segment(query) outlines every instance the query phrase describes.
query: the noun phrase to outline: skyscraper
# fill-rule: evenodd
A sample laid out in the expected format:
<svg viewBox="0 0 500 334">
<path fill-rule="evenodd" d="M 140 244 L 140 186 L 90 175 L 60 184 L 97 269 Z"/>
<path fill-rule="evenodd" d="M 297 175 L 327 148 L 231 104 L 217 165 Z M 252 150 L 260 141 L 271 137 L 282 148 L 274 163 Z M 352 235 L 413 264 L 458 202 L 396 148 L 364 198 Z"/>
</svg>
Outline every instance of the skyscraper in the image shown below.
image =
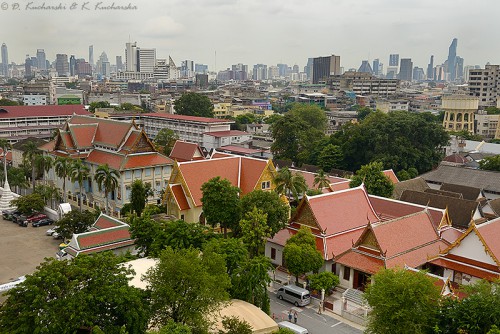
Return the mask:
<svg viewBox="0 0 500 334">
<path fill-rule="evenodd" d="M 25 77 L 26 79 L 30 79 L 32 75 L 32 60 L 29 55 L 26 55 L 25 66 Z"/>
<path fill-rule="evenodd" d="M 389 66 L 392 67 L 397 67 L 399 64 L 399 54 L 390 54 L 389 61 Z"/>
<path fill-rule="evenodd" d="M 96 71 L 98 75 L 109 78 L 110 76 L 110 64 L 106 53 L 103 51 L 100 56 L 97 62 L 96 67 Z"/>
<path fill-rule="evenodd" d="M 455 67 L 456 71 L 456 79 L 463 79 L 464 77 L 464 59 L 458 56 L 456 58 L 456 63 Z"/>
<path fill-rule="evenodd" d="M 315 84 L 319 83 L 321 80 L 325 80 L 331 76 L 336 75 L 341 75 L 340 66 L 340 56 L 331 55 L 331 56 L 313 58 L 313 66 L 312 83 Z"/>
<path fill-rule="evenodd" d="M 136 42 L 132 43 L 128 42 L 130 43 L 126 43 L 125 55 L 126 67 L 126 71 L 129 72 L 136 72 L 137 70 L 137 46 Z"/>
<path fill-rule="evenodd" d="M 434 63 L 433 65 L 434 60 L 434 56 L 432 55 L 431 55 L 429 65 L 428 63 L 427 72 L 427 79 L 430 80 L 434 80 Z"/>
<path fill-rule="evenodd" d="M 89 48 L 89 59 L 88 63 L 92 66 L 94 65 L 94 60 L 93 49 L 93 45 L 90 45 Z"/>
<path fill-rule="evenodd" d="M 373 73 L 376 76 L 380 75 L 379 74 L 379 68 L 380 62 L 378 58 L 373 60 L 373 69 L 372 67 Z"/>
<path fill-rule="evenodd" d="M 156 49 L 152 48 L 137 48 L 137 71 L 143 73 L 153 73 L 156 61 Z"/>
<path fill-rule="evenodd" d="M 58 76 L 68 76 L 69 74 L 69 64 L 67 54 L 57 54 L 56 57 L 56 69 Z"/>
<path fill-rule="evenodd" d="M 71 55 L 70 57 L 69 64 L 69 68 L 70 76 L 72 76 L 76 75 L 76 59 L 74 55 Z"/>
<path fill-rule="evenodd" d="M 456 78 L 456 58 L 457 42 L 457 38 L 454 38 L 449 48 L 449 52 L 447 62 L 448 60 L 448 66 L 449 80 L 453 82 Z"/>
<path fill-rule="evenodd" d="M 1 65 L 1 74 L 7 77 L 9 76 L 8 65 L 8 52 L 7 47 L 5 43 L 3 43 L 1 47 L 1 58 L 2 62 Z"/>
<path fill-rule="evenodd" d="M 413 68 L 413 64 L 411 58 L 402 58 L 400 64 L 400 66 L 399 79 L 403 81 L 412 81 Z"/>
<path fill-rule="evenodd" d="M 116 56 L 116 68 L 117 72 L 123 71 L 123 67 L 122 56 Z"/>
<path fill-rule="evenodd" d="M 36 53 L 37 62 L 37 66 L 39 70 L 47 70 L 46 57 L 44 50 L 45 49 L 37 49 L 37 55 Z"/>
</svg>

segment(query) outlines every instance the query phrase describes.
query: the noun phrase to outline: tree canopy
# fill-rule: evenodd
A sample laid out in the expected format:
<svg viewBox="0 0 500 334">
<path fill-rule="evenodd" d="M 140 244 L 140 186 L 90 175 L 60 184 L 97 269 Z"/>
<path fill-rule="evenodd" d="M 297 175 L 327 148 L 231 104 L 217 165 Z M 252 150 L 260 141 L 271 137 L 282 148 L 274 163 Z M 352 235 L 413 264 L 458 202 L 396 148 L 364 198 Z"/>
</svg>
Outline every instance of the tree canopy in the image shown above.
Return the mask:
<svg viewBox="0 0 500 334">
<path fill-rule="evenodd" d="M 367 286 L 365 293 L 365 297 L 372 309 L 369 315 L 368 332 L 373 333 L 401 334 L 406 333 L 410 334 L 425 333 L 431 333 L 435 323 L 439 311 L 440 289 L 435 283 L 433 279 L 423 272 L 416 272 L 403 269 L 382 269 L 372 278 L 372 283 Z"/>
<path fill-rule="evenodd" d="M 132 182 L 131 189 L 131 193 L 130 200 L 131 206 L 135 213 L 140 217 L 145 207 L 148 200 L 148 197 L 152 195 L 151 183 L 144 183 L 141 179 L 137 179 Z"/>
<path fill-rule="evenodd" d="M 237 228 L 240 217 L 240 199 L 239 197 L 240 189 L 232 185 L 231 182 L 226 179 L 222 179 L 219 177 L 215 177 L 203 184 L 201 188 L 203 195 L 201 199 L 203 211 L 207 222 L 214 227 L 218 224 L 224 229 L 224 235 L 227 236 L 227 228 Z"/>
<path fill-rule="evenodd" d="M 94 223 L 95 219 L 94 213 L 87 210 L 83 211 L 77 211 L 73 210 L 65 214 L 63 218 L 58 221 L 57 232 L 65 239 L 70 239 L 74 233 L 75 234 L 87 232 L 90 227 Z"/>
<path fill-rule="evenodd" d="M 267 223 L 267 214 L 260 209 L 259 210 L 255 205 L 252 210 L 246 213 L 243 218 L 240 222 L 241 234 L 241 238 L 245 245 L 246 244 L 249 250 L 250 257 L 254 257 L 260 254 L 263 249 L 267 239 L 270 235 L 270 229 Z"/>
<path fill-rule="evenodd" d="M 487 157 L 483 159 L 479 162 L 480 169 L 494 171 L 500 171 L 500 155 L 496 155 L 496 156 Z"/>
<path fill-rule="evenodd" d="M 364 183 L 366 189 L 369 194 L 386 197 L 391 197 L 394 189 L 394 186 L 392 182 L 383 172 L 383 164 L 380 162 L 373 162 L 361 167 L 352 178 L 350 183 L 350 187 L 356 187 Z"/>
<path fill-rule="evenodd" d="M 175 143 L 179 138 L 179 137 L 173 130 L 166 128 L 162 128 L 157 134 L 154 139 L 154 143 L 156 146 L 158 151 L 168 156 L 170 154 Z"/>
<path fill-rule="evenodd" d="M 316 245 L 315 238 L 308 227 L 302 226 L 298 232 L 287 240 L 283 252 L 284 261 L 288 271 L 296 276 L 296 282 L 298 282 L 298 276 L 310 272 L 314 272 L 320 269 L 324 262 L 322 254 L 316 249 Z"/>
<path fill-rule="evenodd" d="M 146 276 L 146 280 L 149 284 L 150 288 L 152 319 L 152 324 L 156 326 L 166 325 L 169 320 L 179 323 L 189 325 L 195 334 L 207 328 L 210 314 L 217 311 L 229 297 L 228 292 L 230 281 L 226 271 L 224 260 L 220 255 L 209 252 L 201 252 L 195 249 L 182 249 L 174 250 L 168 246 L 160 255 L 158 265 L 149 270 Z"/>
<path fill-rule="evenodd" d="M 307 185 L 304 177 L 300 174 L 296 172 L 291 171 L 287 166 L 283 168 L 279 169 L 277 173 L 274 177 L 274 182 L 276 185 L 275 192 L 287 196 L 290 200 L 292 197 L 297 201 L 307 190 Z"/>
<path fill-rule="evenodd" d="M 30 194 L 23 196 L 21 196 L 11 201 L 11 204 L 24 214 L 29 214 L 38 211 L 42 211 L 45 205 L 45 200 L 41 195 L 37 193 L 32 193 L 34 194 Z"/>
<path fill-rule="evenodd" d="M 193 92 L 182 93 L 181 97 L 174 101 L 174 108 L 177 114 L 182 115 L 194 116 L 205 117 L 214 117 L 213 111 L 214 109 L 213 103 L 211 101 L 207 96 L 197 93 Z"/>
<path fill-rule="evenodd" d="M 6 293 L 8 297 L 5 303 L 0 306 L 0 332 L 7 333 L 52 333 L 71 334 L 83 329 L 89 329 L 97 325 L 104 333 L 120 333 L 123 326 L 130 333 L 143 333 L 146 329 L 149 317 L 147 303 L 143 292 L 128 285 L 131 271 L 124 266 L 118 265 L 118 259 L 110 252 L 96 254 L 91 256 L 80 255 L 71 261 L 59 261 L 55 259 L 46 259 L 32 275 L 28 275 L 25 281 Z"/>
<path fill-rule="evenodd" d="M 327 292 L 332 289 L 339 284 L 339 277 L 331 272 L 325 271 L 317 274 L 313 274 L 308 276 L 309 283 L 311 288 L 318 291 L 324 290 Z"/>
</svg>

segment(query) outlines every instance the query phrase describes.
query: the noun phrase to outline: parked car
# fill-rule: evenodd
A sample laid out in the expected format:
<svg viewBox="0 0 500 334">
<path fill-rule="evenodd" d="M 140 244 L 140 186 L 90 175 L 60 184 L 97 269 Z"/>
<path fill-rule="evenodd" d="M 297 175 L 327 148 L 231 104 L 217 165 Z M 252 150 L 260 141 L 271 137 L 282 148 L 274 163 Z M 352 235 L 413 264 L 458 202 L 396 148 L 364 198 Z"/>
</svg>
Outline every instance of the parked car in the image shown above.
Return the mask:
<svg viewBox="0 0 500 334">
<path fill-rule="evenodd" d="M 42 218 L 44 219 L 41 219 L 32 223 L 33 228 L 34 227 L 37 227 L 51 225 L 55 222 L 51 219 L 47 218 Z"/>
<path fill-rule="evenodd" d="M 56 230 L 58 227 L 59 226 L 55 226 L 51 228 L 46 231 L 46 235 L 48 236 L 52 236 L 56 231 Z"/>
<path fill-rule="evenodd" d="M 11 218 L 12 222 L 17 223 L 18 223 L 18 218 L 19 220 L 22 215 L 20 211 L 17 211 L 11 215 Z"/>
<path fill-rule="evenodd" d="M 18 213 L 16 214 L 20 214 L 20 211 L 16 209 L 11 209 L 9 210 L 4 210 L 2 211 L 2 215 L 3 219 L 8 220 L 12 220 L 12 215 Z"/>
<path fill-rule="evenodd" d="M 58 232 L 54 232 L 52 235 L 53 238 L 56 239 L 61 239 L 63 238 L 62 235 L 61 236 Z"/>
<path fill-rule="evenodd" d="M 28 226 L 28 224 L 36 222 L 42 219 L 48 218 L 47 217 L 45 214 L 41 213 L 34 213 L 32 214 L 27 216 L 23 215 L 18 218 L 17 220 L 19 225 L 24 227 Z"/>
</svg>

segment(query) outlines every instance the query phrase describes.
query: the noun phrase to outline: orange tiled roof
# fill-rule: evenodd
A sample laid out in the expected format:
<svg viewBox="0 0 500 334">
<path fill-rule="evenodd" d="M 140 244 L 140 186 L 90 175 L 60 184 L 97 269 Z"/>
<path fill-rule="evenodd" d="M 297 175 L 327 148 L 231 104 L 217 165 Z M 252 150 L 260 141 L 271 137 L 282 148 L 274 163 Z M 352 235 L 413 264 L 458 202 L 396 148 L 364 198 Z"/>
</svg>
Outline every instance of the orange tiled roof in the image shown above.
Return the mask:
<svg viewBox="0 0 500 334">
<path fill-rule="evenodd" d="M 384 262 L 380 257 L 364 254 L 366 253 L 360 253 L 355 250 L 350 250 L 335 259 L 335 262 L 362 272 L 370 274 L 375 274 L 379 270 L 385 267 Z"/>
<path fill-rule="evenodd" d="M 393 184 L 398 183 L 399 183 L 399 180 L 396 175 L 392 169 L 388 169 L 390 170 L 385 170 L 384 169 L 383 174 L 388 177 Z"/>
<path fill-rule="evenodd" d="M 171 159 L 156 152 L 143 153 L 131 154 L 127 155 L 123 163 L 122 164 L 121 169 L 130 169 L 144 167 L 156 166 L 160 165 L 173 164 L 173 162 Z"/>
<path fill-rule="evenodd" d="M 491 281 L 491 280 L 500 278 L 500 273 L 493 273 L 490 271 L 482 269 L 478 267 L 472 266 L 462 263 L 455 262 L 442 257 L 433 260 L 429 262 L 429 263 L 445 268 L 470 275 L 474 277 L 486 279 Z"/>
<path fill-rule="evenodd" d="M 500 218 L 495 219 L 479 225 L 476 227 L 482 239 L 491 252 L 497 263 L 499 262 L 500 258 Z"/>
<path fill-rule="evenodd" d="M 363 228 L 359 228 L 348 232 L 327 237 L 326 240 L 326 254 L 323 254 L 325 259 L 328 260 L 333 258 L 338 255 L 343 253 L 348 250 L 351 249 L 352 245 L 356 242 L 363 232 L 364 230 Z"/>
<path fill-rule="evenodd" d="M 424 246 L 409 250 L 403 253 L 398 255 L 391 258 L 386 258 L 386 264 L 387 268 L 393 268 L 397 266 L 402 267 L 405 265 L 415 268 L 424 264 L 428 261 L 429 258 L 433 258 L 437 256 L 441 250 L 445 249 L 448 245 L 442 241 L 437 240 Z"/>
<path fill-rule="evenodd" d="M 451 244 L 455 242 L 456 240 L 462 236 L 463 232 L 453 227 L 447 227 L 441 230 L 440 229 L 441 238 Z"/>
<path fill-rule="evenodd" d="M 375 222 L 379 220 L 369 201 L 365 189 L 361 187 L 357 187 L 341 191 L 324 194 L 311 197 L 307 196 L 305 198 L 313 213 L 315 219 L 323 231 L 330 235 L 353 229 L 361 226 L 365 226 L 368 221 Z M 297 211 L 299 214 L 300 205 Z"/>
<path fill-rule="evenodd" d="M 93 117 L 79 116 L 74 116 L 69 120 L 69 124 L 91 124 L 96 123 L 98 124 L 98 128 L 94 138 L 93 142 L 116 148 L 125 140 L 128 133 L 131 128 L 135 127 L 133 123 L 126 122 Z"/>
<path fill-rule="evenodd" d="M 330 189 L 335 192 L 336 191 L 345 190 L 350 188 L 350 181 L 348 180 L 344 181 L 341 181 L 336 183 L 330 184 Z"/>
<path fill-rule="evenodd" d="M 97 129 L 97 124 L 79 124 L 75 125 L 69 125 L 69 132 L 72 138 L 76 148 L 88 148 L 92 147 L 92 143 Z"/>
<path fill-rule="evenodd" d="M 118 220 L 106 215 L 102 214 L 101 214 L 92 226 L 93 227 L 98 230 L 100 230 L 113 227 L 122 226 L 126 225 L 126 224 Z"/>
<path fill-rule="evenodd" d="M 309 189 L 313 189 L 318 187 L 314 185 L 314 179 L 317 174 L 318 173 L 309 172 L 300 170 L 291 169 L 289 170 L 295 173 L 299 174 L 303 176 Z M 327 176 L 328 179 L 331 185 L 333 183 L 349 182 L 349 180 L 348 179 L 331 176 Z"/>
<path fill-rule="evenodd" d="M 179 162 L 192 161 L 197 150 L 203 157 L 203 154 L 198 144 L 194 143 L 184 142 L 186 141 L 177 140 L 174 145 L 171 152 L 169 157 Z"/>
<path fill-rule="evenodd" d="M 103 165 L 108 164 L 111 169 L 120 170 L 123 161 L 125 157 L 124 155 L 115 153 L 107 152 L 99 150 L 94 149 L 88 156 L 86 160 L 87 162 L 92 163 L 98 165 Z"/>
<path fill-rule="evenodd" d="M 180 184 L 175 184 L 177 185 L 171 185 L 171 189 L 180 211 L 182 211 L 190 209 L 186 196 Z"/>
<path fill-rule="evenodd" d="M 241 160 L 241 166 L 240 187 L 242 191 L 242 196 L 254 190 L 263 172 L 266 167 L 268 162 L 265 160 L 246 158 L 242 157 Z"/>
<path fill-rule="evenodd" d="M 137 139 L 141 136 L 141 131 L 135 130 L 133 130 L 128 137 L 123 145 L 121 149 L 123 151 L 129 151 L 133 146 L 133 145 Z"/>
</svg>

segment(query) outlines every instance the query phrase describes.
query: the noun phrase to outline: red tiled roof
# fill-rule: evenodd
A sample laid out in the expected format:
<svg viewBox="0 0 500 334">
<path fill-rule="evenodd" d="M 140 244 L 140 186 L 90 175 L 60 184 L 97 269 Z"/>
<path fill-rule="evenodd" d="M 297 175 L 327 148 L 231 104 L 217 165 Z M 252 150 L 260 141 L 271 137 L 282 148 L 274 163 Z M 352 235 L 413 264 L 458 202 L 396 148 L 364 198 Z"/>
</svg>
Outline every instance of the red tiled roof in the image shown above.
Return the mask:
<svg viewBox="0 0 500 334">
<path fill-rule="evenodd" d="M 348 180 L 344 181 L 341 181 L 336 183 L 330 184 L 330 189 L 335 192 L 336 191 L 345 190 L 350 188 L 350 181 Z"/>
<path fill-rule="evenodd" d="M 323 231 L 330 235 L 349 230 L 366 225 L 368 221 L 375 222 L 379 220 L 368 199 L 364 189 L 360 187 L 356 187 L 347 190 L 319 195 L 311 197 L 307 196 L 305 197 L 313 213 L 314 217 Z"/>
<path fill-rule="evenodd" d="M 396 175 L 392 169 L 388 169 L 390 170 L 385 170 L 384 169 L 383 174 L 388 177 L 393 184 L 398 183 L 399 183 L 399 180 Z"/>
<path fill-rule="evenodd" d="M 221 147 L 217 150 L 233 152 L 241 154 L 256 154 L 262 152 L 262 150 L 246 148 L 232 145 L 228 145 Z"/>
<path fill-rule="evenodd" d="M 474 277 L 486 279 L 491 281 L 491 280 L 500 278 L 500 273 L 496 273 L 496 274 L 486 270 L 480 268 L 474 267 L 461 263 L 454 262 L 442 257 L 433 260 L 429 262 L 429 263 L 445 268 L 470 275 Z"/>
<path fill-rule="evenodd" d="M 192 161 L 194 157 L 197 150 L 203 157 L 203 154 L 198 144 L 177 140 L 174 145 L 171 152 L 169 157 L 179 162 Z"/>
<path fill-rule="evenodd" d="M 83 105 L 49 105 L 45 106 L 0 106 L 0 118 L 10 118 L 33 117 L 60 116 L 70 116 L 74 114 L 79 115 L 91 115 L 91 113 L 86 110 Z"/>
<path fill-rule="evenodd" d="M 155 166 L 160 165 L 173 164 L 173 161 L 171 159 L 156 152 L 148 153 L 144 153 L 132 154 L 126 156 L 124 164 L 121 167 L 121 169 L 130 169 L 144 167 Z"/>
<path fill-rule="evenodd" d="M 451 244 L 455 242 L 458 238 L 462 236 L 463 232 L 453 227 L 449 227 L 445 228 L 440 231 L 441 237 L 444 240 L 450 243 Z"/>
<path fill-rule="evenodd" d="M 125 139 L 130 129 L 135 126 L 132 123 L 128 122 L 106 119 L 101 118 L 78 116 L 73 116 L 69 121 L 70 124 L 87 124 L 98 123 L 98 128 L 94 138 L 94 143 L 98 143 L 106 145 L 117 148 Z"/>
<path fill-rule="evenodd" d="M 144 114 L 140 114 L 144 117 L 155 117 L 169 119 L 185 121 L 197 122 L 204 123 L 225 123 L 230 124 L 235 122 L 233 121 L 220 119 L 203 117 L 190 116 L 174 114 L 158 113 L 148 113 Z"/>
<path fill-rule="evenodd" d="M 356 242 L 363 232 L 364 231 L 363 227 L 355 230 L 344 233 L 331 236 L 326 238 L 326 250 L 325 259 L 330 259 L 350 249 L 355 242 Z"/>
<path fill-rule="evenodd" d="M 230 130 L 226 131 L 222 131 L 206 132 L 203 134 L 215 137 L 227 137 L 232 136 L 251 135 L 248 133 L 243 131 L 235 130 Z"/>
<path fill-rule="evenodd" d="M 436 241 L 432 243 L 419 248 L 413 249 L 394 257 L 386 259 L 386 264 L 387 268 L 402 267 L 405 265 L 407 265 L 414 268 L 422 265 L 426 263 L 429 258 L 434 258 L 443 250 L 449 245 L 441 241 Z"/>
<path fill-rule="evenodd" d="M 122 163 L 125 158 L 124 155 L 93 149 L 86 159 L 87 162 L 92 163 L 98 165 L 103 165 L 108 164 L 111 169 L 120 170 Z"/>
<path fill-rule="evenodd" d="M 267 161 L 265 160 L 256 159 L 241 157 L 241 167 L 240 184 L 240 188 L 242 191 L 242 196 L 254 190 L 263 172 L 267 165 Z"/>
<path fill-rule="evenodd" d="M 225 153 L 214 151 L 210 159 L 218 159 L 222 158 L 233 157 L 234 155 L 227 153 Z"/>
<path fill-rule="evenodd" d="M 335 262 L 362 272 L 370 274 L 374 274 L 380 269 L 384 268 L 384 263 L 382 259 L 360 253 L 354 250 L 350 250 L 335 259 Z"/>
<path fill-rule="evenodd" d="M 386 198 L 372 195 L 368 195 L 371 203 L 376 213 L 384 220 L 397 218 L 416 213 L 424 210 L 425 206 L 420 205 Z M 432 218 L 433 223 L 436 228 L 438 227 L 443 217 L 445 210 L 441 209 L 428 207 L 427 209 Z"/>
<path fill-rule="evenodd" d="M 275 234 L 273 238 L 268 238 L 268 241 L 273 242 L 271 243 L 277 244 L 283 246 L 285 246 L 287 240 L 296 233 L 296 232 L 287 228 L 286 228 L 279 231 Z"/>
<path fill-rule="evenodd" d="M 497 261 L 500 260 L 500 218 L 495 219 L 477 226 L 477 230 L 489 249 L 493 254 Z"/>
<path fill-rule="evenodd" d="M 383 253 L 385 251 L 388 258 L 437 240 L 439 237 L 428 215 L 424 210 L 420 212 L 410 215 L 385 222 L 379 223 L 373 223 L 372 228 Z"/>
<path fill-rule="evenodd" d="M 92 147 L 92 142 L 96 132 L 97 128 L 97 124 L 83 124 L 81 125 L 69 125 L 70 133 L 72 136 L 73 141 L 76 145 L 77 148 L 87 148 Z"/>
<path fill-rule="evenodd" d="M 316 177 L 317 173 L 310 172 L 299 170 L 294 169 L 290 169 L 291 172 L 302 175 L 304 178 L 309 189 L 313 189 L 318 187 L 314 185 L 314 178 Z M 331 176 L 327 176 L 328 179 L 331 184 L 334 183 L 338 183 L 345 182 L 345 181 L 349 182 L 349 180 L 347 179 Z M 348 190 L 349 186 L 348 185 L 347 188 L 343 188 Z"/>
<path fill-rule="evenodd" d="M 135 130 L 131 132 L 129 136 L 126 140 L 122 147 L 122 150 L 127 150 L 131 149 L 136 140 L 141 136 L 141 131 Z"/>
<path fill-rule="evenodd" d="M 190 209 L 186 196 L 180 184 L 175 184 L 177 185 L 171 185 L 171 189 L 175 199 L 179 207 L 179 210 L 182 211 Z"/>
<path fill-rule="evenodd" d="M 38 148 L 43 151 L 50 152 L 54 150 L 55 148 L 55 140 L 52 140 L 38 147 Z"/>
<path fill-rule="evenodd" d="M 101 214 L 92 226 L 93 227 L 99 230 L 100 230 L 113 227 L 122 226 L 126 225 L 126 224 L 109 216 L 102 214 Z"/>
<path fill-rule="evenodd" d="M 80 250 L 106 245 L 113 243 L 130 239 L 130 234 L 128 226 L 123 226 L 125 227 L 110 228 L 93 232 L 89 232 L 77 235 L 77 239 L 78 245 Z"/>
</svg>

